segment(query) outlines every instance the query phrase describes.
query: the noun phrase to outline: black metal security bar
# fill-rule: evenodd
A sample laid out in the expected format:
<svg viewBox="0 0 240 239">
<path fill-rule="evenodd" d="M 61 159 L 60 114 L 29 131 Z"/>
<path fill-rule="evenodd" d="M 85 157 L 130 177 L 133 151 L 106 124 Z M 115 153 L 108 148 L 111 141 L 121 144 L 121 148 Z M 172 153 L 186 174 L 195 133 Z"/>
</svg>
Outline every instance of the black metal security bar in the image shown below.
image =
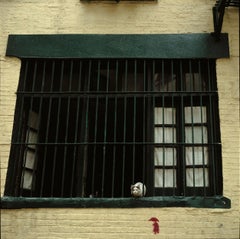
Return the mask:
<svg viewBox="0 0 240 239">
<path fill-rule="evenodd" d="M 130 197 L 130 185 L 137 182 L 143 182 L 147 187 L 147 196 L 203 196 L 220 195 L 222 191 L 221 172 L 221 151 L 218 112 L 218 103 L 214 60 L 179 60 L 111 59 L 80 60 L 74 59 L 23 59 L 20 78 L 17 94 L 17 103 L 15 116 L 11 150 L 5 195 L 37 197 Z"/>
</svg>

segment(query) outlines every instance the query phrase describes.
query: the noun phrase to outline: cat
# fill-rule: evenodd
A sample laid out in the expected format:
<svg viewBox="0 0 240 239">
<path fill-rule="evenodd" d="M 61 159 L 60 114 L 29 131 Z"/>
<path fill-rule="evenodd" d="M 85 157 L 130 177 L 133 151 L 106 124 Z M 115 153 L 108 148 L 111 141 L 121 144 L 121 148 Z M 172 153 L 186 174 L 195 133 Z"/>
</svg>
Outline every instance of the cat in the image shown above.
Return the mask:
<svg viewBox="0 0 240 239">
<path fill-rule="evenodd" d="M 139 182 L 138 182 L 133 185 L 131 185 L 131 195 L 134 197 L 144 197 L 146 194 L 146 187 L 143 183 Z"/>
</svg>

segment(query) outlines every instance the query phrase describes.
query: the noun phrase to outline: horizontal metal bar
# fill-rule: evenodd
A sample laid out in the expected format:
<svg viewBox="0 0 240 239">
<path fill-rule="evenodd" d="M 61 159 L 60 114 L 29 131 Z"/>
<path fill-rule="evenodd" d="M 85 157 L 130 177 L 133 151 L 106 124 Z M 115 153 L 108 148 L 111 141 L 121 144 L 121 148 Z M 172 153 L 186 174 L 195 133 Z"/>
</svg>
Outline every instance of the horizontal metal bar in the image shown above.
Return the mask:
<svg viewBox="0 0 240 239">
<path fill-rule="evenodd" d="M 16 92 L 16 95 L 25 95 L 37 97 L 42 96 L 62 95 L 66 96 L 70 96 L 74 95 L 79 96 L 79 94 L 88 95 L 112 95 L 110 94 L 117 95 L 125 95 L 132 94 L 130 95 L 142 94 L 140 95 L 149 94 L 164 94 L 172 96 L 172 94 L 197 94 L 195 95 L 204 94 L 208 95 L 210 94 L 214 94 L 218 92 L 216 91 L 182 91 L 179 90 L 175 91 L 56 91 L 48 92 L 30 91 L 20 91 Z"/>
<path fill-rule="evenodd" d="M 165 169 L 163 170 L 167 169 L 165 170 L 170 169 L 177 169 L 178 168 L 177 165 L 155 165 L 154 168 L 157 169 Z"/>
<path fill-rule="evenodd" d="M 181 142 L 175 143 L 163 143 L 145 142 L 127 142 L 123 141 L 125 142 L 46 142 L 34 143 L 16 142 L 12 142 L 12 145 L 23 145 L 27 146 L 32 145 L 40 146 L 43 145 L 43 146 L 47 145 L 51 146 L 52 145 L 68 146 L 81 145 L 153 145 L 157 147 L 176 147 L 180 145 L 191 146 L 203 146 L 217 145 L 221 145 L 221 143 L 204 143 L 206 144 L 200 143 L 194 143 L 196 144 L 190 143 Z"/>
<path fill-rule="evenodd" d="M 62 93 L 52 95 L 50 94 L 34 94 L 36 93 L 24 94 L 20 95 L 17 97 L 32 98 L 38 99 L 41 97 L 47 99 L 57 99 L 62 98 L 60 99 L 74 98 L 78 99 L 79 98 L 86 98 L 86 97 L 94 99 L 97 97 L 100 98 L 105 98 L 106 96 L 111 99 L 115 99 L 117 97 L 120 99 L 124 99 L 125 96 L 126 98 L 135 97 L 142 98 L 147 97 L 156 97 L 160 96 L 169 97 L 203 97 L 216 96 L 218 92 L 200 92 L 202 93 L 194 92 L 143 92 L 136 92 L 134 93 L 130 92 L 127 92 L 123 93 L 101 93 L 91 94 L 86 93 L 66 94 L 60 94 Z"/>
</svg>

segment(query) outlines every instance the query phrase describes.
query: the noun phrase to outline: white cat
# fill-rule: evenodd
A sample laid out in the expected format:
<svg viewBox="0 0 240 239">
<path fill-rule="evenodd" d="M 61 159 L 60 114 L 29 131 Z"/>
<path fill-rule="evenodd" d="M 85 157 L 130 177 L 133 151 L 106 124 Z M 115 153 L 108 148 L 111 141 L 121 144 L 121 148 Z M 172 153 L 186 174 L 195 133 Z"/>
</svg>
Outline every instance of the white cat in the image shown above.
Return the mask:
<svg viewBox="0 0 240 239">
<path fill-rule="evenodd" d="M 135 183 L 137 184 L 131 185 L 131 195 L 134 197 L 142 197 L 146 195 L 146 187 L 143 183 L 139 182 Z"/>
</svg>

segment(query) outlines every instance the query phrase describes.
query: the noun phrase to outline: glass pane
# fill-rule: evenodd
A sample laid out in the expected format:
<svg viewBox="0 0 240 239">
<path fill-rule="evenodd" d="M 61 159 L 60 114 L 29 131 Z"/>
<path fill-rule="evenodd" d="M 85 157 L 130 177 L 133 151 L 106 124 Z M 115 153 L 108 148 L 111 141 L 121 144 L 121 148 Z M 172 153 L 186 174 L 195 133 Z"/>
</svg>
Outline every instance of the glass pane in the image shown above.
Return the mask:
<svg viewBox="0 0 240 239">
<path fill-rule="evenodd" d="M 125 76 L 123 76 L 123 92 L 124 90 L 131 91 L 143 91 L 144 85 L 144 76 L 143 74 L 135 73 L 137 74 L 131 73 L 130 72 L 127 76 L 127 79 L 125 79 Z M 127 87 L 127 89 L 124 88 Z M 126 81 L 126 84 L 125 82 Z"/>
<path fill-rule="evenodd" d="M 203 126 L 195 126 L 193 127 L 185 127 L 185 142 L 188 143 L 207 143 L 208 139 L 207 132 L 207 127 Z"/>
<path fill-rule="evenodd" d="M 155 110 L 154 118 L 155 120 L 155 124 L 174 124 L 176 123 L 175 116 L 176 112 L 175 108 L 170 108 L 156 107 Z"/>
<path fill-rule="evenodd" d="M 176 74 L 164 74 L 164 77 L 162 73 L 156 73 L 154 76 L 154 85 L 155 91 L 176 91 Z"/>
<path fill-rule="evenodd" d="M 28 126 L 34 129 L 39 129 L 39 121 L 38 114 L 36 112 L 30 111 L 29 110 L 28 125 Z"/>
<path fill-rule="evenodd" d="M 25 155 L 25 165 L 22 166 L 25 166 L 27 168 L 32 169 L 34 168 L 35 156 L 35 152 L 28 150 L 26 150 Z"/>
<path fill-rule="evenodd" d="M 206 89 L 205 84 L 205 83 L 201 78 L 200 74 L 198 73 L 186 73 L 185 76 L 186 91 L 202 91 Z"/>
<path fill-rule="evenodd" d="M 30 190 L 32 189 L 32 185 L 33 175 L 31 171 L 25 170 L 24 169 L 23 178 L 23 189 L 27 189 Z"/>
<path fill-rule="evenodd" d="M 175 143 L 176 141 L 176 129 L 174 128 L 170 128 L 164 127 L 166 128 L 160 127 L 155 127 L 155 142 L 158 143 Z"/>
<path fill-rule="evenodd" d="M 176 187 L 176 170 L 172 169 L 155 169 L 155 187 L 172 187 Z"/>
<path fill-rule="evenodd" d="M 209 182 L 208 177 L 209 179 L 208 173 L 208 169 L 206 168 L 198 168 L 192 169 L 194 168 L 188 168 L 187 170 L 186 168 L 186 173 L 187 187 L 205 187 L 209 186 Z M 195 181 L 195 185 L 194 183 Z"/>
<path fill-rule="evenodd" d="M 185 123 L 205 123 L 207 122 L 206 115 L 206 108 L 205 106 L 201 107 L 200 106 L 198 107 L 185 107 Z"/>
<path fill-rule="evenodd" d="M 206 147 L 186 147 L 186 165 L 207 165 L 208 163 L 208 148 Z"/>
<path fill-rule="evenodd" d="M 26 143 L 27 143 L 30 145 L 27 147 L 35 149 L 36 148 L 37 138 L 38 134 L 35 132 L 31 130 L 28 130 L 27 133 Z"/>
<path fill-rule="evenodd" d="M 154 150 L 154 161 L 155 166 L 161 166 L 163 165 L 168 166 L 175 166 L 176 164 L 176 149 L 174 148 L 157 148 L 157 146 Z"/>
</svg>

